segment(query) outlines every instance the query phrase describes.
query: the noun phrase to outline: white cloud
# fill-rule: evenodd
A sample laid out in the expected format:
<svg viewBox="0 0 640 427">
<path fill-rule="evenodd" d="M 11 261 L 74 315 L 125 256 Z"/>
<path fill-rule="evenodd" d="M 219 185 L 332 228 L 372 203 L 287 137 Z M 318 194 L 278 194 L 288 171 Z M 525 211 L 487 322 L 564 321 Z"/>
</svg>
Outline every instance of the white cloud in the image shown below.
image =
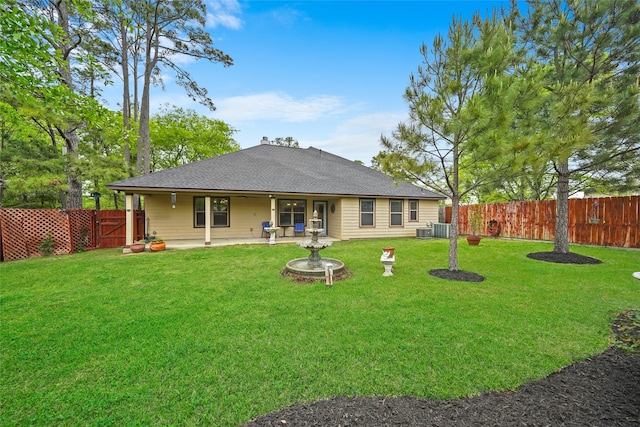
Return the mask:
<svg viewBox="0 0 640 427">
<path fill-rule="evenodd" d="M 281 25 L 288 28 L 292 27 L 295 23 L 304 17 L 300 11 L 288 6 L 280 7 L 273 10 L 269 13 L 269 17 L 272 21 Z"/>
<path fill-rule="evenodd" d="M 343 109 L 343 104 L 340 97 L 326 95 L 312 96 L 301 99 L 295 99 L 286 94 L 270 92 L 251 95 L 232 97 L 217 101 L 217 114 L 220 119 L 230 122 L 244 122 L 252 120 L 280 120 L 286 122 L 304 122 L 316 120 L 329 115 L 334 114 Z"/>
<path fill-rule="evenodd" d="M 242 28 L 243 22 L 240 17 L 242 11 L 240 5 L 237 0 L 209 0 L 207 3 L 207 27 L 215 28 L 215 27 L 220 26 L 236 30 Z"/>
<path fill-rule="evenodd" d="M 347 120 L 338 126 L 327 139 L 314 141 L 305 141 L 305 146 L 309 145 L 317 148 L 321 148 L 329 152 L 351 160 L 360 160 L 369 165 L 372 158 L 382 150 L 380 143 L 380 138 L 382 134 L 389 135 L 397 126 L 400 121 L 404 119 L 406 114 L 395 112 L 378 112 L 372 114 L 357 116 Z"/>
</svg>

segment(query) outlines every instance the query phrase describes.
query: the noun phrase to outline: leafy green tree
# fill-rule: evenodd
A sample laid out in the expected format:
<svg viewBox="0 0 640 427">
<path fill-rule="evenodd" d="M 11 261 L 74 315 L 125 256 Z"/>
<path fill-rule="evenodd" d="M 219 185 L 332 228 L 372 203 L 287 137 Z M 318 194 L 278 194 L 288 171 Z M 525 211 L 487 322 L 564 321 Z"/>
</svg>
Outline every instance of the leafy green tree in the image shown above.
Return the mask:
<svg viewBox="0 0 640 427">
<path fill-rule="evenodd" d="M 537 152 L 545 154 L 540 157 L 541 162 L 551 161 L 556 175 L 557 214 L 554 252 L 569 253 L 568 222 L 568 201 L 571 181 L 577 179 L 598 181 L 597 177 L 609 174 L 627 185 L 637 182 L 637 159 L 640 148 L 640 102 L 638 86 L 640 71 L 640 4 L 635 0 L 531 0 L 527 14 L 523 15 L 519 28 L 522 39 L 540 69 L 545 70 L 544 83 L 545 103 L 533 115 L 539 122 L 529 130 L 538 134 Z"/>
<path fill-rule="evenodd" d="M 24 63 L 17 66 L 15 71 L 7 73 L 9 78 L 0 85 L 5 85 L 1 98 L 23 114 L 30 115 L 51 140 L 54 147 L 63 146 L 58 152 L 63 153 L 66 163 L 66 198 L 62 201 L 64 207 L 82 208 L 82 182 L 73 166 L 79 155 L 79 142 L 78 131 L 83 125 L 84 118 L 91 115 L 91 106 L 75 86 L 74 79 L 77 69 L 74 64 L 92 64 L 91 56 L 80 48 L 82 37 L 91 30 L 86 24 L 89 3 L 79 0 L 62 0 L 57 2 L 11 1 L 7 7 L 15 17 L 6 19 L 2 24 L 8 31 L 0 44 L 0 58 L 11 57 L 8 67 L 0 66 L 0 72 L 4 73 L 17 60 Z M 34 79 L 41 79 L 41 83 L 26 86 Z M 5 48 L 14 50 L 5 55 Z"/>
<path fill-rule="evenodd" d="M 127 167 L 123 154 L 127 139 L 126 132 L 122 125 L 122 115 L 99 106 L 94 107 L 99 113 L 92 116 L 91 120 L 87 120 L 86 125 L 80 135 L 81 139 L 80 149 L 82 155 L 75 164 L 77 172 L 85 184 L 86 193 L 112 194 L 114 199 L 104 198 L 103 208 L 113 207 L 117 208 L 119 202 L 118 195 L 106 189 L 105 184 L 127 178 L 129 176 Z"/>
<path fill-rule="evenodd" d="M 195 110 L 164 106 L 160 113 L 153 116 L 150 125 L 152 145 L 151 156 L 153 170 L 165 169 L 215 156 L 240 149 L 239 144 L 232 138 L 236 130 L 222 121 L 212 119 L 198 115 Z"/>
<path fill-rule="evenodd" d="M 18 112 L 15 108 L 8 104 L 0 102 L 0 206 L 9 207 L 34 207 L 47 208 L 60 206 L 61 196 L 66 188 L 64 183 L 65 171 L 65 165 L 58 149 L 50 143 L 48 135 L 31 120 Z"/>
<path fill-rule="evenodd" d="M 490 182 L 486 185 L 478 188 L 474 194 L 475 200 L 480 203 L 488 203 L 510 201 L 545 200 L 551 199 L 554 195 L 556 184 L 556 177 L 553 169 L 553 165 L 549 162 L 540 162 L 535 160 L 533 161 L 519 161 L 512 166 L 512 170 L 506 173 L 503 179 Z"/>
<path fill-rule="evenodd" d="M 412 75 L 404 96 L 409 105 L 409 118 L 407 122 L 400 123 L 391 138 L 382 136 L 384 150 L 372 162 L 386 172 L 410 181 L 419 183 L 452 199 L 452 220 L 450 237 L 449 266 L 450 271 L 458 271 L 458 207 L 462 197 L 494 178 L 503 171 L 504 153 L 513 151 L 505 134 L 512 121 L 511 112 L 519 94 L 518 81 L 513 78 L 515 59 L 514 38 L 508 26 L 496 15 L 483 21 L 477 13 L 471 22 L 454 18 L 450 25 L 447 38 L 437 35 L 430 50 L 424 43 L 421 49 L 424 60 L 416 75 Z M 466 175 L 471 179 L 466 182 L 461 181 L 461 171 L 485 171 Z"/>
<path fill-rule="evenodd" d="M 0 85 L 1 93 L 14 92 L 13 96 L 24 97 L 41 97 L 52 98 L 55 93 L 55 88 L 58 82 L 56 71 L 62 60 L 58 52 L 50 52 L 50 46 L 42 35 L 45 30 L 55 33 L 51 23 L 42 15 L 28 13 L 22 5 L 13 0 L 7 0 L 0 4 Z"/>
</svg>

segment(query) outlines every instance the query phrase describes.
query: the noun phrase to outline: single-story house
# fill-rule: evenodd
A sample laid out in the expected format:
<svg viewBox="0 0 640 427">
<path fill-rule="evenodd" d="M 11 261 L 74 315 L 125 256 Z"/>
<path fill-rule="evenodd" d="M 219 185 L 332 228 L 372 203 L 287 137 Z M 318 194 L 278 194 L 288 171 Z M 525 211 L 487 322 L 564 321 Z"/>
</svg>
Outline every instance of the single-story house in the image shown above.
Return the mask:
<svg viewBox="0 0 640 427">
<path fill-rule="evenodd" d="M 416 236 L 416 229 L 438 220 L 438 201 L 445 197 L 415 185 L 397 181 L 381 172 L 313 147 L 301 148 L 271 145 L 265 140 L 259 145 L 200 161 L 112 183 L 107 188 L 125 193 L 127 216 L 127 247 L 133 243 L 133 220 L 132 203 L 134 194 L 143 195 L 147 225 L 146 234 L 160 236 L 166 240 L 196 239 L 209 246 L 212 238 L 255 238 L 263 236 L 263 222 L 268 221 L 279 228 L 277 236 L 293 236 L 295 223 L 303 223 L 307 228 L 314 211 L 318 212 L 324 234 L 340 240 L 364 238 Z"/>
</svg>

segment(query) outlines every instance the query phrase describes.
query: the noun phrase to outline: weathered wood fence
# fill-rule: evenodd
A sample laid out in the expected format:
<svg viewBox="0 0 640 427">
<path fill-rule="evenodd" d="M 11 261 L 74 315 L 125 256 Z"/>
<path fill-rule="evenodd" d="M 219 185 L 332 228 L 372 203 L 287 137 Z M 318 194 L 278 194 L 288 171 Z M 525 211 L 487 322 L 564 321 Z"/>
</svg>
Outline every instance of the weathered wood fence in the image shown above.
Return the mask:
<svg viewBox="0 0 640 427">
<path fill-rule="evenodd" d="M 111 248 L 125 245 L 125 210 L 111 210 L 99 211 L 84 209 L 18 209 L 8 208 L 0 210 L 0 261 L 14 260 L 38 256 L 42 255 L 41 244 L 49 234 L 53 240 L 53 254 L 58 255 L 96 248 Z M 144 235 L 144 211 L 136 211 L 134 217 L 134 240 L 142 239 Z"/>
<path fill-rule="evenodd" d="M 640 196 L 629 196 L 625 197 L 609 197 L 569 199 L 569 241 L 573 243 L 633 248 L 640 248 Z M 509 202 L 480 205 L 460 205 L 458 226 L 460 234 L 472 234 L 469 222 L 469 208 L 476 206 L 482 212 L 485 228 L 478 233 L 485 236 L 497 235 L 502 237 L 552 241 L 555 237 L 556 200 L 546 200 L 544 201 Z M 451 223 L 451 207 L 446 207 L 446 222 Z"/>
</svg>

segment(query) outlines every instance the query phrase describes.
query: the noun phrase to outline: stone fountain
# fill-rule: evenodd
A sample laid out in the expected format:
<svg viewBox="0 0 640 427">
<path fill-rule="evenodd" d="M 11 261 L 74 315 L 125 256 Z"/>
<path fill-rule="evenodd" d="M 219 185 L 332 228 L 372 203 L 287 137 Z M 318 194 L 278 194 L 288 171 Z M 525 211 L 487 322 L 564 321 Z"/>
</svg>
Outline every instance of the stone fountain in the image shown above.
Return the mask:
<svg viewBox="0 0 640 427">
<path fill-rule="evenodd" d="M 321 226 L 323 220 L 318 217 L 318 213 L 314 210 L 312 219 L 310 219 L 310 227 L 306 228 L 306 231 L 311 234 L 311 239 L 298 242 L 298 245 L 310 251 L 308 258 L 300 258 L 289 261 L 286 265 L 286 270 L 289 272 L 299 276 L 314 278 L 324 277 L 326 269 L 328 265 L 332 265 L 333 274 L 338 274 L 344 270 L 344 263 L 340 260 L 329 258 L 321 258 L 320 251 L 325 248 L 331 246 L 332 242 L 318 240 L 318 233 L 323 230 Z"/>
</svg>

